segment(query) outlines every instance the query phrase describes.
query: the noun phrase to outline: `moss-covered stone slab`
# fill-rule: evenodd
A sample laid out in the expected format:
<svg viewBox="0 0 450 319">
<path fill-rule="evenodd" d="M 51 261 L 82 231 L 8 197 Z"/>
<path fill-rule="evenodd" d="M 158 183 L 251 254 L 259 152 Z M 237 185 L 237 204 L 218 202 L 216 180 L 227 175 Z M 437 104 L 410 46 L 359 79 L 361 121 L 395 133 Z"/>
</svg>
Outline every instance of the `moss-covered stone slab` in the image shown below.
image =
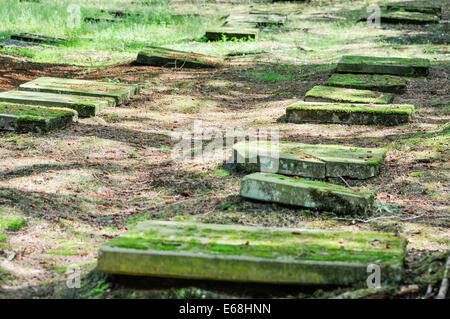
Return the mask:
<svg viewBox="0 0 450 319">
<path fill-rule="evenodd" d="M 418 12 L 400 11 L 388 11 L 386 12 L 382 12 L 380 16 L 380 22 L 383 23 L 407 24 L 420 24 L 418 25 L 427 24 L 434 24 L 439 23 L 440 19 L 437 15 Z"/>
<path fill-rule="evenodd" d="M 124 103 L 126 101 L 132 96 L 139 92 L 139 87 L 138 85 L 103 82 L 83 80 L 48 77 L 42 77 L 19 86 L 19 90 L 24 91 L 31 91 L 73 95 L 114 98 L 117 105 Z"/>
<path fill-rule="evenodd" d="M 385 7 L 389 11 L 400 11 L 419 12 L 438 15 L 442 14 L 442 6 L 438 4 L 434 4 L 426 1 L 410 1 L 406 2 L 387 3 Z"/>
<path fill-rule="evenodd" d="M 342 73 L 356 73 L 379 74 L 387 74 L 405 76 L 424 76 L 428 75 L 430 64 L 429 59 L 415 58 L 382 57 L 360 56 L 352 56 L 348 55 L 342 57 L 337 66 L 337 72 Z"/>
<path fill-rule="evenodd" d="M 400 104 L 361 104 L 341 103 L 307 102 L 299 101 L 287 107 L 286 112 L 286 121 L 292 123 L 324 123 L 347 124 L 372 125 L 380 125 L 389 126 L 402 124 L 410 121 L 414 109 L 414 105 Z"/>
<path fill-rule="evenodd" d="M 49 37 L 44 35 L 33 34 L 29 33 L 17 33 L 19 34 L 14 34 L 10 36 L 11 39 L 16 40 L 28 42 L 41 43 L 60 44 L 66 41 L 66 39 L 62 38 Z"/>
<path fill-rule="evenodd" d="M 124 21 L 123 19 L 117 18 L 110 18 L 92 17 L 84 17 L 83 21 L 90 23 L 123 23 Z"/>
<path fill-rule="evenodd" d="M 336 177 L 340 176 L 361 179 L 366 179 L 375 176 L 379 169 L 386 155 L 386 150 L 374 148 L 366 148 L 350 147 L 339 145 L 315 145 L 299 143 L 285 142 L 276 143 L 267 141 L 243 141 L 233 145 L 234 159 L 238 166 L 238 168 L 247 172 L 269 172 L 287 175 L 299 176 L 317 178 Z"/>
<path fill-rule="evenodd" d="M 336 87 L 324 86 L 315 86 L 309 91 L 305 95 L 305 101 L 316 102 L 346 102 L 355 103 L 378 104 L 388 104 L 392 102 L 394 98 L 394 94 L 374 91 L 368 90 L 361 90 L 357 89 Z"/>
<path fill-rule="evenodd" d="M 223 27 L 221 28 L 216 28 L 208 29 L 205 34 L 205 38 L 211 41 L 227 40 L 240 39 L 249 40 L 258 38 L 259 30 L 255 28 L 241 28 Z"/>
<path fill-rule="evenodd" d="M 239 26 L 244 25 L 260 27 L 275 26 L 281 26 L 285 24 L 287 20 L 287 15 L 271 14 L 265 14 L 255 13 L 253 14 L 231 14 L 226 17 L 225 26 Z"/>
<path fill-rule="evenodd" d="M 0 130 L 20 132 L 34 132 L 41 133 L 64 127 L 77 119 L 77 112 L 73 110 L 62 108 L 53 108 L 7 103 L 0 102 Z"/>
<path fill-rule="evenodd" d="M 82 96 L 59 94 L 38 92 L 26 91 L 9 91 L 0 93 L 0 102 L 6 102 L 30 105 L 38 105 L 50 107 L 60 107 L 72 109 L 77 111 L 80 117 L 85 117 L 94 116 L 103 109 L 109 106 L 115 106 L 115 102 L 114 98 L 103 97 L 101 98 L 96 97 Z"/>
<path fill-rule="evenodd" d="M 365 90 L 370 90 L 382 92 L 403 94 L 406 90 L 407 81 L 405 78 L 397 76 L 380 74 L 367 74 L 337 73 L 332 74 L 327 83 L 328 86 L 337 87 L 360 89 Z"/>
<path fill-rule="evenodd" d="M 346 187 L 327 183 L 308 180 L 300 178 L 295 178 L 277 174 L 269 173 L 254 173 L 244 177 L 241 183 L 240 195 L 246 198 L 263 201 L 296 206 L 327 211 L 342 215 L 351 214 L 366 214 L 374 204 L 375 196 L 374 192 L 362 191 L 354 191 Z"/>
<path fill-rule="evenodd" d="M 180 68 L 184 67 L 189 68 L 201 68 L 218 67 L 223 62 L 221 58 L 194 53 L 158 47 L 152 47 L 139 52 L 136 62 L 140 64 L 155 66 L 171 67 Z"/>
<path fill-rule="evenodd" d="M 406 240 L 391 233 L 357 232 L 338 232 L 289 228 L 270 228 L 235 225 L 224 225 L 158 221 L 143 221 L 135 228 L 108 242 L 100 248 L 98 256 L 98 271 L 112 274 L 224 281 L 306 285 L 348 285 L 366 282 L 368 275 L 367 268 L 370 263 L 380 265 L 382 283 L 395 283 L 402 279 Z"/>
</svg>

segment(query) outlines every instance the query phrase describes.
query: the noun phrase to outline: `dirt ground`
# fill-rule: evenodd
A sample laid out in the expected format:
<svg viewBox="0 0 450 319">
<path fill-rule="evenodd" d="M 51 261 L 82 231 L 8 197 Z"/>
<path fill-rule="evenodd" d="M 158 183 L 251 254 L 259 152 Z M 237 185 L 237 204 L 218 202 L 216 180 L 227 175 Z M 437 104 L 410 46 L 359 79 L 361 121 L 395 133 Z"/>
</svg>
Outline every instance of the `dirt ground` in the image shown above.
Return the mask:
<svg viewBox="0 0 450 319">
<path fill-rule="evenodd" d="M 249 58 L 229 57 L 225 67 L 205 70 L 161 68 L 135 65 L 132 61 L 97 69 L 61 65 L 32 63 L 21 57 L 0 56 L 0 91 L 16 89 L 22 83 L 43 76 L 104 80 L 111 79 L 143 85 L 142 92 L 125 105 L 104 110 L 98 117 L 81 119 L 73 126 L 44 135 L 0 133 L 0 214 L 7 220 L 21 221 L 21 228 L 4 230 L 7 240 L 0 244 L 0 298 L 53 298 L 64 297 L 87 298 L 140 298 L 271 297 L 328 298 L 362 287 L 277 287 L 164 279 L 141 280 L 102 275 L 94 270 L 99 245 L 125 231 L 137 221 L 148 218 L 235 224 L 350 230 L 392 231 L 407 237 L 409 241 L 405 277 L 401 286 L 417 285 L 407 291 L 398 287 L 373 294 L 379 298 L 415 298 L 424 296 L 429 285 L 433 297 L 439 288 L 450 240 L 449 199 L 449 84 L 450 70 L 448 66 L 433 65 L 427 78 L 409 79 L 407 93 L 396 97 L 395 103 L 413 103 L 417 110 L 411 123 L 393 127 L 299 124 L 290 124 L 279 121 L 289 104 L 299 99 L 313 86 L 325 83 L 333 69 L 315 72 L 305 78 L 293 77 L 286 81 L 264 81 L 248 75 L 277 68 L 284 62 L 270 62 L 271 53 L 263 53 Z M 328 213 L 244 200 L 238 196 L 242 175 L 219 160 L 207 157 L 199 162 L 173 160 L 171 151 L 176 143 L 171 136 L 173 131 L 192 128 L 194 121 L 201 121 L 203 127 L 224 131 L 228 128 L 280 129 L 280 140 L 322 144 L 341 144 L 366 147 L 388 147 L 387 158 L 378 176 L 366 181 L 346 180 L 351 186 L 371 188 L 377 192 L 377 205 L 369 216 L 338 216 Z M 71 270 L 78 267 L 83 270 L 82 289 L 69 289 L 65 284 Z M 297 72 L 286 65 L 286 75 Z M 332 183 L 344 184 L 340 179 L 328 179 Z"/>
</svg>

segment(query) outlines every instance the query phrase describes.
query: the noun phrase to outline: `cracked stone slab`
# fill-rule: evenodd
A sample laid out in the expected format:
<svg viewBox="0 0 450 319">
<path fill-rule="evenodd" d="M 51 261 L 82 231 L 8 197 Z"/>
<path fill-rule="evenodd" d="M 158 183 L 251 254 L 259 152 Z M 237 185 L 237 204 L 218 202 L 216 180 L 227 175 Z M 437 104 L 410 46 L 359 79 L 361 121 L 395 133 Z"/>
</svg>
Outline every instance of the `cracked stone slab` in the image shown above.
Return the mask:
<svg viewBox="0 0 450 319">
<path fill-rule="evenodd" d="M 327 230 L 310 230 L 294 228 L 275 228 L 235 225 L 228 225 L 159 221 L 143 221 L 135 228 L 109 241 L 100 248 L 98 256 L 98 271 L 111 274 L 224 281 L 306 285 L 349 285 L 366 281 L 368 276 L 367 269 L 369 264 L 380 265 L 382 282 L 397 282 L 401 280 L 405 255 L 406 240 L 392 233 L 325 231 Z"/>
<path fill-rule="evenodd" d="M 139 64 L 154 66 L 171 67 L 180 68 L 184 67 L 191 68 L 202 68 L 217 67 L 221 65 L 223 61 L 221 58 L 194 53 L 158 47 L 150 47 L 150 48 L 143 50 L 138 54 L 136 62 Z"/>
<path fill-rule="evenodd" d="M 374 91 L 368 90 L 364 90 L 348 88 L 325 86 L 315 86 L 305 94 L 305 101 L 312 102 L 345 102 L 354 103 L 377 104 L 388 104 L 392 102 L 394 98 L 394 94 Z"/>
<path fill-rule="evenodd" d="M 77 111 L 80 117 L 84 117 L 95 116 L 103 109 L 109 106 L 116 106 L 115 98 L 101 97 L 103 98 L 84 96 L 70 95 L 39 92 L 27 91 L 8 91 L 0 93 L 0 102 L 7 102 L 21 104 L 46 106 L 49 107 L 60 107 L 72 109 Z"/>
<path fill-rule="evenodd" d="M 71 109 L 59 108 L 54 108 L 7 103 L 0 102 L 0 130 L 19 132 L 34 132 L 41 133 L 64 127 L 77 120 L 77 112 Z"/>
<path fill-rule="evenodd" d="M 384 57 L 358 56 L 352 56 L 348 55 L 341 58 L 337 66 L 337 72 L 342 73 L 356 73 L 379 74 L 387 74 L 403 76 L 424 76 L 428 75 L 430 64 L 429 59 L 417 58 Z"/>
<path fill-rule="evenodd" d="M 317 145 L 287 142 L 281 142 L 277 143 L 265 141 L 243 141 L 233 145 L 234 157 L 234 161 L 241 170 L 248 172 L 269 172 L 287 175 L 316 178 L 337 177 L 341 176 L 359 179 L 366 179 L 376 175 L 386 155 L 386 149 L 349 147 L 340 145 Z"/>
<path fill-rule="evenodd" d="M 241 183 L 240 195 L 245 198 L 263 201 L 295 206 L 332 212 L 342 215 L 353 214 L 366 214 L 374 204 L 375 197 L 375 193 L 367 191 L 358 191 L 352 190 L 343 186 L 297 178 L 290 177 L 278 174 L 268 173 L 254 173 L 244 177 Z"/>
<path fill-rule="evenodd" d="M 139 92 L 139 85 L 114 83 L 94 81 L 73 79 L 58 78 L 52 77 L 39 77 L 41 78 L 20 85 L 19 90 L 24 91 L 30 91 L 74 95 L 98 97 L 107 97 L 115 99 L 117 105 L 122 104 Z"/>
<path fill-rule="evenodd" d="M 414 109 L 414 105 L 400 104 L 363 104 L 341 103 L 311 102 L 307 102 L 299 101 L 287 107 L 285 121 L 292 123 L 324 123 L 347 124 L 370 125 L 377 125 L 390 126 L 408 123 L 411 119 Z"/>
</svg>

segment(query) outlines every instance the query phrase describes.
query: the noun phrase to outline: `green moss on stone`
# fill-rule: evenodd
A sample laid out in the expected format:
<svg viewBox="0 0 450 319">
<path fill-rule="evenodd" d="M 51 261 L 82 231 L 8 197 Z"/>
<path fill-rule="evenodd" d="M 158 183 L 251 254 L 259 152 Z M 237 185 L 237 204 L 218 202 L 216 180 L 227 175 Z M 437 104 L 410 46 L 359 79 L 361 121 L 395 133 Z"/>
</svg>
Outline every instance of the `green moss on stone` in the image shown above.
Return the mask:
<svg viewBox="0 0 450 319">
<path fill-rule="evenodd" d="M 428 24 L 439 23 L 439 17 L 433 14 L 428 14 L 419 12 L 401 11 L 389 11 L 387 12 L 382 12 L 380 18 L 381 22 L 395 23 L 412 24 Z"/>
<path fill-rule="evenodd" d="M 378 74 L 386 74 L 406 76 L 425 76 L 428 74 L 428 70 L 430 66 L 430 61 L 422 58 L 410 58 L 388 57 L 357 56 L 347 55 L 342 57 L 337 66 L 337 72 L 342 73 L 355 73 Z"/>
<path fill-rule="evenodd" d="M 376 104 L 388 104 L 392 102 L 394 95 L 390 93 L 384 93 L 375 91 L 367 90 L 361 90 L 349 88 L 345 88 L 325 86 L 316 86 L 306 93 L 305 98 L 306 101 L 320 101 L 343 102 L 357 103 Z"/>
<path fill-rule="evenodd" d="M 428 3 L 424 1 L 419 2 L 419 1 L 415 2 L 407 1 L 409 2 L 400 3 L 402 2 L 394 3 L 390 3 L 386 4 L 386 9 L 389 11 L 403 11 L 418 12 L 436 14 L 440 14 L 442 13 L 442 9 L 441 5 L 430 3 Z"/>
<path fill-rule="evenodd" d="M 186 230 L 193 225 L 188 223 L 180 229 L 180 223 L 150 221 L 140 224 L 137 229 L 128 232 L 110 241 L 106 245 L 110 247 L 130 248 L 142 250 L 152 250 L 184 252 L 188 253 L 214 255 L 260 257 L 272 259 L 285 258 L 296 260 L 363 262 L 374 261 L 393 263 L 400 262 L 404 257 L 404 240 L 397 237 L 392 234 L 376 233 L 332 232 L 289 229 L 274 229 L 258 227 L 249 227 L 203 224 L 196 224 L 200 231 L 194 234 L 186 235 Z M 200 237 L 201 229 L 213 229 L 216 239 Z M 232 230 L 233 238 L 227 230 Z M 389 249 L 385 249 L 385 245 L 389 245 Z"/>
<path fill-rule="evenodd" d="M 397 76 L 377 74 L 343 74 L 335 73 L 328 79 L 327 85 L 337 87 L 361 89 L 392 93 L 404 93 L 406 90 L 407 79 Z"/>
<path fill-rule="evenodd" d="M 156 66 L 181 67 L 217 67 L 222 63 L 222 59 L 215 57 L 194 53 L 158 47 L 150 47 L 150 48 L 140 51 L 137 58 L 137 63 L 151 65 Z"/>
</svg>

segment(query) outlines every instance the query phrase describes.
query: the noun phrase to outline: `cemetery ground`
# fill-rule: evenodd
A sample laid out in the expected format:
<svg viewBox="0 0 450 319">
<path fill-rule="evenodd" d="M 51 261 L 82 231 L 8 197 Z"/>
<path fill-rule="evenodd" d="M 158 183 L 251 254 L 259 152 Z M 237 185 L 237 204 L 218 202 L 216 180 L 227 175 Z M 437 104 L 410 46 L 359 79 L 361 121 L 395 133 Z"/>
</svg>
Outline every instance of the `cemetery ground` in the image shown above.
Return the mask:
<svg viewBox="0 0 450 319">
<path fill-rule="evenodd" d="M 191 3 L 160 4 L 142 9 L 148 23 L 140 25 L 132 15 L 119 23 L 105 22 L 94 24 L 83 21 L 81 27 L 71 32 L 57 27 L 66 17 L 63 4 L 52 0 L 44 10 L 41 4 L 29 4 L 28 11 L 13 10 L 15 6 L 26 6 L 9 0 L 7 10 L 0 13 L 0 35 L 5 38 L 15 32 L 30 32 L 71 39 L 63 44 L 37 44 L 25 47 L 6 46 L 0 49 L 0 91 L 16 89 L 23 83 L 45 76 L 141 84 L 141 92 L 123 106 L 105 108 L 97 117 L 82 118 L 67 128 L 44 134 L 0 132 L 0 298 L 147 298 L 218 298 L 241 297 L 329 298 L 352 292 L 361 297 L 422 298 L 430 286 L 432 295 L 436 294 L 442 279 L 450 242 L 449 229 L 449 150 L 450 128 L 449 82 L 450 72 L 448 7 L 439 25 L 383 25 L 379 30 L 357 20 L 365 13 L 364 1 L 295 3 L 252 3 L 252 9 L 277 11 L 289 15 L 285 26 L 262 28 L 258 40 L 208 42 L 201 38 L 207 26 L 219 26 L 222 12 L 248 12 L 249 4 L 209 3 L 207 8 L 199 10 Z M 406 237 L 408 242 L 404 276 L 401 283 L 372 292 L 362 291 L 363 286 L 335 287 L 269 286 L 255 284 L 109 276 L 96 271 L 97 251 L 101 245 L 130 229 L 138 222 L 146 219 L 333 230 L 393 232 Z M 280 140 L 313 144 L 338 144 L 362 147 L 386 147 L 388 155 L 378 175 L 366 180 L 327 178 L 329 182 L 353 188 L 369 187 L 377 193 L 376 206 L 365 216 L 349 216 L 247 200 L 239 196 L 239 187 L 244 174 L 215 159 L 196 163 L 174 161 L 171 152 L 176 143 L 170 133 L 180 129 L 191 130 L 196 120 L 201 120 L 204 128 L 279 129 Z M 283 123 L 285 107 L 299 100 L 315 85 L 325 85 L 343 54 L 428 58 L 432 62 L 428 77 L 408 78 L 406 93 L 395 96 L 394 103 L 415 104 L 416 110 L 411 123 L 394 126 Z M 139 50 L 152 45 L 225 57 L 224 66 L 212 69 L 166 68 L 138 65 L 133 62 Z M 81 289 L 69 289 L 66 284 L 70 269 L 82 268 Z M 131 1 L 119 1 L 122 6 L 131 5 Z M 54 23 L 47 20 L 54 11 Z M 205 147 L 212 140 L 203 140 Z"/>
</svg>

